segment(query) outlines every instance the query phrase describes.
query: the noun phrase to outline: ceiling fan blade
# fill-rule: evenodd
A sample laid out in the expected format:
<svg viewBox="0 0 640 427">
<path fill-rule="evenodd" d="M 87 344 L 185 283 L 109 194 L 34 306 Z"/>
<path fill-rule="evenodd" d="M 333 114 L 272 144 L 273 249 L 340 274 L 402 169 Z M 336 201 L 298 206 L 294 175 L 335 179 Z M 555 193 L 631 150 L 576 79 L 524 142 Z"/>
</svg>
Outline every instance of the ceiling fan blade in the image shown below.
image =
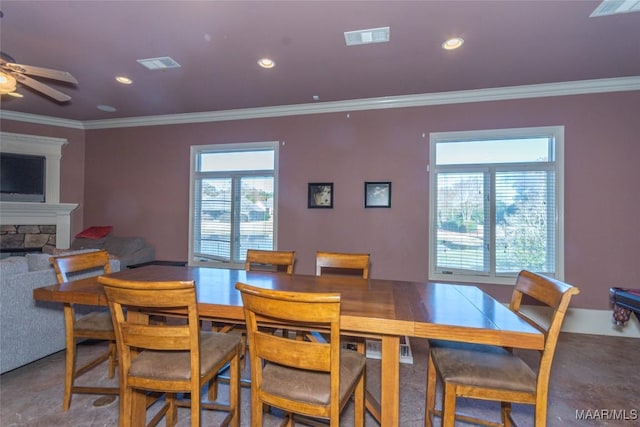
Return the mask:
<svg viewBox="0 0 640 427">
<path fill-rule="evenodd" d="M 79 84 L 76 78 L 68 72 L 46 68 L 27 65 L 6 62 L 2 66 L 14 72 L 47 78 L 66 82 L 75 84 Z"/>
<path fill-rule="evenodd" d="M 11 73 L 13 77 L 15 77 L 18 82 L 54 99 L 60 102 L 65 102 L 71 100 L 71 97 L 49 86 L 24 75 L 19 73 Z"/>
</svg>

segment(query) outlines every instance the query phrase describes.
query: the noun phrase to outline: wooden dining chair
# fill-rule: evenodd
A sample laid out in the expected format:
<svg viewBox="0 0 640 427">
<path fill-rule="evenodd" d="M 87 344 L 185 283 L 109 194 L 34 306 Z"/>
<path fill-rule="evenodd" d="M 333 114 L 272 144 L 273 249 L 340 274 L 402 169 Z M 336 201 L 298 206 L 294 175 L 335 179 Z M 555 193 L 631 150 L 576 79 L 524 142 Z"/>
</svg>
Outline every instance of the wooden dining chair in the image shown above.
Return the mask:
<svg viewBox="0 0 640 427">
<path fill-rule="evenodd" d="M 167 393 L 165 403 L 149 424 L 154 426 L 164 415 L 168 426 L 174 426 L 177 421 L 177 410 L 176 393 L 190 393 L 191 426 L 200 426 L 201 407 L 230 411 L 221 425 L 240 426 L 240 357 L 241 339 L 236 335 L 200 330 L 196 293 L 194 281 L 176 281 L 154 282 L 120 280 L 112 277 L 101 276 L 97 279 L 104 287 L 111 313 L 114 320 L 119 357 L 120 385 L 120 426 L 130 427 L 132 421 L 133 391 L 160 392 Z M 229 405 L 201 403 L 201 390 L 226 364 L 230 365 Z M 148 315 L 141 314 L 148 310 L 155 312 L 165 310 L 184 310 L 188 322 L 172 323 L 148 323 Z"/>
<path fill-rule="evenodd" d="M 266 250 L 248 249 L 246 254 L 245 271 L 282 271 L 292 275 L 295 259 L 295 251 L 282 251 Z M 246 329 L 244 324 L 218 324 L 214 323 L 213 328 L 220 332 L 236 332 L 242 334 L 242 347 L 241 354 L 246 356 Z M 209 399 L 215 399 L 217 395 L 217 379 L 214 379 L 209 386 Z M 250 386 L 250 380 L 240 382 L 244 386 Z M 286 336 L 289 332 L 283 329 L 282 333 Z M 221 382 L 226 382 L 226 378 L 220 378 Z"/>
<path fill-rule="evenodd" d="M 560 330 L 572 296 L 579 293 L 579 289 L 563 282 L 524 270 L 518 276 L 509 309 L 545 334 L 545 343 L 537 367 L 531 367 L 521 358 L 513 354 L 510 348 L 492 346 L 434 341 L 430 346 L 428 365 L 425 426 L 429 427 L 433 425 L 433 415 L 442 416 L 442 427 L 453 427 L 456 419 L 477 424 L 491 426 L 512 426 L 511 403 L 529 404 L 535 406 L 535 427 L 543 427 L 547 425 L 547 403 L 550 374 L 554 354 Z M 478 419 L 456 413 L 456 397 L 461 397 L 501 402 L 501 423 Z M 548 323 L 534 320 L 520 309 L 524 296 L 537 301 L 550 309 Z M 435 408 L 435 399 L 437 378 L 443 382 L 443 398 L 442 411 Z"/>
<path fill-rule="evenodd" d="M 346 253 L 317 251 L 316 255 L 316 275 L 319 276 L 330 274 L 347 275 L 359 275 L 364 279 L 368 279 L 369 273 L 370 255 L 362 253 Z M 364 338 L 358 337 L 350 337 L 345 339 L 356 346 L 357 351 L 364 354 L 366 343 Z M 320 335 L 316 334 L 307 334 L 306 337 L 311 340 L 318 339 Z"/>
<path fill-rule="evenodd" d="M 329 275 L 338 275 L 359 276 L 365 279 L 369 279 L 370 254 L 362 253 L 349 253 L 335 252 L 317 251 L 316 256 L 316 276 Z M 355 348 L 357 352 L 366 355 L 366 340 L 362 337 L 342 336 L 342 344 L 351 348 Z M 366 408 L 371 414 L 375 418 L 379 421 L 381 417 L 380 410 L 377 405 L 373 405 L 373 400 L 368 395 L 365 404 Z M 326 338 L 317 332 L 306 333 L 302 338 L 298 332 L 298 339 L 307 339 L 311 341 L 321 341 Z"/>
<path fill-rule="evenodd" d="M 264 250 L 248 249 L 246 255 L 245 270 L 247 271 L 268 269 L 278 271 L 286 271 L 287 274 L 293 274 L 293 271 L 295 259 L 295 251 L 282 251 Z"/>
<path fill-rule="evenodd" d="M 64 314 L 66 350 L 65 363 L 65 378 L 62 411 L 67 411 L 70 406 L 72 394 L 118 394 L 117 388 L 109 388 L 93 386 L 76 386 L 74 381 L 78 378 L 108 359 L 108 378 L 114 378 L 116 366 L 116 350 L 115 335 L 112 321 L 109 311 L 96 311 L 77 317 L 74 304 L 64 303 Z M 105 250 L 55 257 L 48 259 L 54 268 L 57 280 L 59 284 L 88 275 L 108 274 L 112 272 L 108 254 Z M 106 351 L 93 358 L 77 369 L 77 345 L 79 340 L 108 340 L 108 347 Z"/>
<path fill-rule="evenodd" d="M 247 326 L 252 377 L 251 398 L 251 426 L 262 426 L 264 405 L 280 409 L 287 414 L 289 427 L 294 425 L 294 414 L 315 418 L 328 419 L 331 427 L 340 425 L 340 413 L 353 394 L 354 398 L 354 425 L 364 426 L 364 392 L 365 356 L 359 353 L 340 348 L 340 313 L 341 301 L 339 293 L 316 293 L 290 292 L 264 289 L 237 282 L 236 287 L 241 292 Z M 325 343 L 291 340 L 272 334 L 269 328 L 275 325 L 296 329 L 313 327 L 329 331 L 330 341 Z M 261 326 L 268 326 L 264 331 Z"/>
<path fill-rule="evenodd" d="M 319 276 L 326 274 L 361 274 L 363 279 L 369 279 L 369 272 L 370 254 L 329 252 L 318 251 L 316 254 L 316 275 Z"/>
</svg>

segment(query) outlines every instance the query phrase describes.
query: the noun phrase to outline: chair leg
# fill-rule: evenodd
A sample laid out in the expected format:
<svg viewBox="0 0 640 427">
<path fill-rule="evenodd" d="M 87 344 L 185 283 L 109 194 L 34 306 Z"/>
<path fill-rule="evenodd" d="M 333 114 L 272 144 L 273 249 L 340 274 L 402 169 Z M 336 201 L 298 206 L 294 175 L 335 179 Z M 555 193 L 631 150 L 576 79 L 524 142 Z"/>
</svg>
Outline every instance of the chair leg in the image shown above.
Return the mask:
<svg viewBox="0 0 640 427">
<path fill-rule="evenodd" d="M 263 405 L 262 401 L 258 398 L 258 392 L 252 384 L 251 391 L 251 426 L 257 426 L 261 427 L 263 424 Z"/>
<path fill-rule="evenodd" d="M 240 378 L 240 354 L 236 354 L 234 358 L 231 361 L 231 368 L 229 380 L 229 409 L 232 415 L 231 421 L 229 425 L 232 427 L 240 427 L 240 395 L 241 391 Z"/>
<path fill-rule="evenodd" d="M 111 380 L 115 375 L 115 371 L 117 366 L 117 352 L 116 345 L 115 341 L 110 341 L 108 345 L 109 345 L 109 372 L 108 376 Z"/>
<path fill-rule="evenodd" d="M 66 357 L 65 364 L 65 379 L 63 401 L 63 411 L 67 411 L 70 407 L 72 393 L 72 389 L 74 381 L 75 371 L 76 356 L 75 347 L 75 340 L 72 335 L 71 339 L 72 343 L 67 345 Z"/>
<path fill-rule="evenodd" d="M 199 388 L 197 387 L 192 387 L 191 394 L 190 406 L 191 418 L 191 426 L 195 426 L 199 427 L 201 424 L 200 416 L 201 418 L 201 397 Z M 167 427 L 173 427 L 173 425 L 171 426 L 168 425 Z"/>
<path fill-rule="evenodd" d="M 132 410 L 133 390 L 126 384 L 121 384 L 122 389 L 120 394 L 121 398 L 119 414 L 119 427 L 132 427 Z"/>
<path fill-rule="evenodd" d="M 217 400 L 218 392 L 218 379 L 216 375 L 215 377 L 210 380 L 208 390 L 207 397 L 209 401 L 215 401 Z"/>
<path fill-rule="evenodd" d="M 501 416 L 504 427 L 510 427 L 512 426 L 511 419 L 511 403 L 509 402 L 501 402 Z"/>
<path fill-rule="evenodd" d="M 455 384 L 445 383 L 443 393 L 443 408 L 442 423 L 442 427 L 454 427 L 455 421 L 456 399 L 456 389 Z"/>
<path fill-rule="evenodd" d="M 543 399 L 538 398 L 535 407 L 535 427 L 545 427 L 547 424 L 546 419 L 547 421 L 547 399 L 546 397 Z"/>
<path fill-rule="evenodd" d="M 425 405 L 425 427 L 433 427 L 433 419 L 432 419 L 435 409 L 436 386 L 437 384 L 437 374 L 433 360 L 430 354 L 428 359 L 427 380 L 426 394 Z"/>
<path fill-rule="evenodd" d="M 288 413 L 287 416 L 287 421 L 286 426 L 289 427 L 294 427 L 295 425 L 294 416 L 292 413 Z"/>
<path fill-rule="evenodd" d="M 76 355 L 76 342 L 74 332 L 74 310 L 69 304 L 65 304 L 64 307 L 65 329 L 65 342 L 66 346 L 65 369 L 65 379 L 63 399 L 63 403 L 62 407 L 63 411 L 68 411 L 70 406 L 72 390 L 75 375 Z"/>
<path fill-rule="evenodd" d="M 364 372 L 355 388 L 354 411 L 354 427 L 364 427 L 365 400 L 365 375 Z"/>
</svg>

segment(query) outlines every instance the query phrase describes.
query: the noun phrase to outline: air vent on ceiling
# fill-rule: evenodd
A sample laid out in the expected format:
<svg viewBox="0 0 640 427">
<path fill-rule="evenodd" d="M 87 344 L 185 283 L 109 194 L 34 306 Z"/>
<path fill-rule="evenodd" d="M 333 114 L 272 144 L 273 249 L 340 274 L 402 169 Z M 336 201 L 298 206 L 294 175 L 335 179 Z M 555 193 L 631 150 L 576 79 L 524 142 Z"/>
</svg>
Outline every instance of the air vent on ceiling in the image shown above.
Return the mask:
<svg viewBox="0 0 640 427">
<path fill-rule="evenodd" d="M 351 31 L 344 33 L 346 44 L 348 46 L 360 45 L 364 44 L 389 42 L 389 27 L 380 27 L 382 28 L 367 29 L 363 30 Z"/>
<path fill-rule="evenodd" d="M 640 12 L 640 0 L 605 0 L 591 13 L 590 17 L 594 17 L 611 15 L 624 13 L 635 12 Z"/>
<path fill-rule="evenodd" d="M 173 59 L 169 57 L 159 57 L 155 58 L 140 59 L 136 61 L 150 70 L 159 70 L 171 68 L 178 68 L 182 66 Z"/>
</svg>

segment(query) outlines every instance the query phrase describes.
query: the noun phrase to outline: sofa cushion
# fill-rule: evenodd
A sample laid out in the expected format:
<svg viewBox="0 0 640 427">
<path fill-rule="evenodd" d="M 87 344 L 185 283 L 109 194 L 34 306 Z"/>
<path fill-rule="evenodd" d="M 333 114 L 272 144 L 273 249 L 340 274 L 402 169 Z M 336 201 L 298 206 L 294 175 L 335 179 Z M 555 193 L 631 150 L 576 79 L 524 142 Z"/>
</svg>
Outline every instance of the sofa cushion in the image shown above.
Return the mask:
<svg viewBox="0 0 640 427">
<path fill-rule="evenodd" d="M 111 254 L 119 257 L 129 255 L 145 247 L 145 240 L 141 237 L 130 237 L 108 236 L 104 245 L 104 249 L 108 251 Z"/>
<path fill-rule="evenodd" d="M 28 263 L 29 271 L 38 271 L 53 268 L 49 260 L 51 256 L 50 254 L 42 253 L 26 253 L 25 257 Z"/>
<path fill-rule="evenodd" d="M 94 226 L 90 227 L 75 235 L 76 238 L 83 238 L 97 240 L 101 239 L 107 236 L 111 231 L 113 227 L 111 226 Z"/>
<path fill-rule="evenodd" d="M 70 249 L 74 250 L 89 249 L 103 249 L 105 243 L 107 238 L 98 239 L 78 238 L 74 239 L 71 245 Z"/>
<path fill-rule="evenodd" d="M 0 277 L 4 278 L 11 275 L 20 274 L 28 272 L 28 263 L 25 257 L 8 257 L 1 260 L 0 263 Z"/>
<path fill-rule="evenodd" d="M 44 270 L 50 268 L 54 268 L 50 262 L 50 258 L 60 256 L 79 254 L 96 251 L 98 249 L 90 249 L 74 250 L 64 249 L 66 250 L 59 249 L 55 249 L 53 253 L 29 253 L 25 255 L 28 265 L 30 271 L 37 271 Z"/>
</svg>

